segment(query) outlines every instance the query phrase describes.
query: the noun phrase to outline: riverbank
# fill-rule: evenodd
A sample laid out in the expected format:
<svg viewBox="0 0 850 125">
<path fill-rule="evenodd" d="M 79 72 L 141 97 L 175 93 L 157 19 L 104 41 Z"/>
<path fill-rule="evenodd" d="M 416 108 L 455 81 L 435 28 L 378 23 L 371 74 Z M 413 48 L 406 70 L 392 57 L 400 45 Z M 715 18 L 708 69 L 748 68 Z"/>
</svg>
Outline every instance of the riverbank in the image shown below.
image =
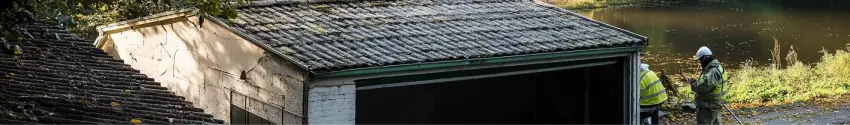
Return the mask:
<svg viewBox="0 0 850 125">
<path fill-rule="evenodd" d="M 791 123 L 796 124 L 845 124 L 850 123 L 850 109 L 850 94 L 846 94 L 826 99 L 822 99 L 803 102 L 799 102 L 782 105 L 778 105 L 755 107 L 738 107 L 732 106 L 740 103 L 731 103 L 732 110 L 744 124 L 787 124 Z M 665 124 L 682 125 L 688 125 L 695 124 L 695 113 L 686 113 L 672 109 L 668 109 L 673 111 L 664 111 L 668 114 L 664 118 Z M 724 110 L 722 119 L 724 124 L 737 124 L 734 118 Z"/>
<path fill-rule="evenodd" d="M 785 109 L 777 107 L 794 107 L 802 110 L 815 109 L 818 101 L 834 99 L 843 100 L 850 100 L 850 98 L 841 96 L 850 94 L 850 83 L 847 79 L 850 64 L 848 60 L 850 48 L 846 39 L 850 34 L 846 28 L 850 6 L 844 1 L 830 0 L 818 1 L 770 0 L 734 1 L 722 0 L 697 0 L 673 4 L 652 6 L 652 2 L 642 1 L 623 6 L 614 6 L 596 1 L 592 4 L 569 1 L 571 5 L 555 4 L 591 18 L 643 35 L 651 39 L 645 50 L 649 55 L 641 61 L 651 65 L 651 69 L 659 73 L 665 71 L 675 87 L 667 87 L 667 90 L 679 90 L 667 94 L 677 94 L 668 99 L 663 108 L 668 120 L 674 124 L 694 124 L 694 114 L 681 112 L 678 105 L 685 100 L 693 100 L 693 95 L 688 85 L 678 79 L 685 77 L 692 78 L 697 77 L 700 67 L 698 62 L 692 59 L 697 47 L 706 46 L 712 48 L 724 67 L 729 70 L 730 82 L 729 106 L 739 115 L 756 114 L 782 114 Z M 726 123 L 734 123 L 732 117 L 726 117 Z M 768 121 L 779 118 L 759 117 Z M 797 50 L 792 54 L 788 54 L 791 47 Z M 758 110 L 770 107 L 778 110 Z M 839 102 L 843 105 L 850 105 L 850 102 Z M 829 50 L 827 55 L 818 51 Z M 829 113 L 817 117 L 830 117 Z M 609 9 L 590 9 L 600 7 Z M 778 42 L 786 46 L 777 46 Z"/>
<path fill-rule="evenodd" d="M 550 3 L 559 7 L 567 9 L 586 9 L 605 8 L 609 6 L 620 6 L 632 4 L 635 4 L 644 0 L 546 0 L 546 2 Z"/>
<path fill-rule="evenodd" d="M 850 96 L 846 95 L 835 96 L 829 99 L 824 99 L 805 102 L 795 103 L 777 106 L 770 106 L 751 108 L 740 109 L 735 111 L 741 119 L 743 123 L 748 124 L 846 124 L 850 123 Z"/>
<path fill-rule="evenodd" d="M 822 57 L 821 61 L 811 65 L 808 65 L 797 62 L 789 61 L 791 65 L 784 67 L 779 66 L 761 67 L 757 67 L 747 64 L 733 74 L 735 78 L 730 80 L 731 86 L 729 93 L 729 101 L 743 103 L 755 103 L 751 106 L 774 105 L 813 100 L 813 99 L 826 98 L 850 93 L 850 61 L 850 53 L 842 50 L 838 50 L 833 53 L 827 53 Z M 791 58 L 786 58 L 789 60 L 795 60 Z"/>
<path fill-rule="evenodd" d="M 730 70 L 729 93 L 727 97 L 729 106 L 740 117 L 748 118 L 750 122 L 761 123 L 770 123 L 774 121 L 800 121 L 800 119 L 809 118 L 829 119 L 835 115 L 822 115 L 826 112 L 834 112 L 836 108 L 850 105 L 850 76 L 850 55 L 850 44 L 846 50 L 838 50 L 830 52 L 825 50 L 820 62 L 808 65 L 796 61 L 796 53 L 792 49 L 782 58 L 777 54 L 774 59 L 785 60 L 773 62 L 770 66 L 755 66 L 750 63 L 744 63 L 740 69 Z M 664 106 L 667 121 L 671 124 L 693 124 L 695 114 L 683 112 L 679 109 L 679 104 L 684 100 L 693 100 L 693 94 L 687 86 L 686 88 L 683 81 L 672 82 L 680 94 L 672 96 Z M 725 123 L 736 122 L 727 114 L 724 119 Z M 787 113 L 783 111 L 792 109 L 794 111 L 801 110 L 797 113 Z M 822 120 L 818 122 L 847 122 L 845 121 L 837 121 Z M 671 75 L 671 79 L 678 79 L 683 78 Z M 697 77 L 693 73 L 684 77 Z M 850 111 L 841 115 L 850 115 Z M 845 113 L 840 111 L 836 113 Z"/>
<path fill-rule="evenodd" d="M 546 2 L 557 6 L 562 8 L 574 10 L 591 9 L 605 8 L 616 7 L 624 7 L 639 6 L 643 7 L 656 6 L 661 6 L 672 5 L 682 3 L 687 1 L 681 0 L 543 0 Z"/>
</svg>

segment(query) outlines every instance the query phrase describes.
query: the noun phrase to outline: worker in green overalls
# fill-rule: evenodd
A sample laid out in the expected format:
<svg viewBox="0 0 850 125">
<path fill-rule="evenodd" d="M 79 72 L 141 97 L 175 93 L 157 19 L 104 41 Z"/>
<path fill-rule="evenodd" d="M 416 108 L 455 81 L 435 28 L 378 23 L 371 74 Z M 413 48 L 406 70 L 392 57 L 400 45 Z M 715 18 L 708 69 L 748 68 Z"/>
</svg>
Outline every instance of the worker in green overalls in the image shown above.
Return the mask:
<svg viewBox="0 0 850 125">
<path fill-rule="evenodd" d="M 668 99 L 665 89 L 658 77 L 653 71 L 649 70 L 649 64 L 640 63 L 640 72 L 639 76 L 640 82 L 640 108 L 641 110 L 640 115 L 642 120 L 649 117 L 650 119 L 648 124 L 658 124 L 660 120 L 659 114 L 661 105 Z M 641 55 L 641 59 L 646 55 L 642 53 Z"/>
<path fill-rule="evenodd" d="M 697 110 L 697 124 L 721 124 L 721 117 L 722 107 L 726 100 L 722 97 L 726 94 L 726 81 L 728 78 L 723 67 L 721 66 L 719 61 L 713 56 L 711 51 L 707 47 L 703 46 L 696 52 L 696 59 L 699 60 L 702 68 L 702 73 L 699 77 L 699 79 L 694 79 L 690 80 L 691 86 L 694 91 Z"/>
</svg>

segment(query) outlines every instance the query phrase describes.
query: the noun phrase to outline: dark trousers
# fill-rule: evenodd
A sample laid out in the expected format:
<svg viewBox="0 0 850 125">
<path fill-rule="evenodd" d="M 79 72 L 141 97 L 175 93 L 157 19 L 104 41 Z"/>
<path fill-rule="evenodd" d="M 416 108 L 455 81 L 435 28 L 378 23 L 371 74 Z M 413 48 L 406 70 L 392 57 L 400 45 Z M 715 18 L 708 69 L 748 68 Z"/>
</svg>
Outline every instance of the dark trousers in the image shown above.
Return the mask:
<svg viewBox="0 0 850 125">
<path fill-rule="evenodd" d="M 650 122 L 652 122 L 649 124 L 659 124 L 661 116 L 660 118 L 658 115 L 660 112 L 661 105 L 662 103 L 660 104 L 654 105 L 642 106 L 639 107 L 643 108 L 653 108 L 655 109 L 647 112 L 643 112 L 645 111 L 640 112 L 640 119 L 651 118 Z"/>
<path fill-rule="evenodd" d="M 699 107 L 697 113 L 697 124 L 702 125 L 706 124 L 711 125 L 718 125 L 722 124 L 722 119 L 721 115 L 722 108 L 716 107 L 711 108 Z"/>
</svg>

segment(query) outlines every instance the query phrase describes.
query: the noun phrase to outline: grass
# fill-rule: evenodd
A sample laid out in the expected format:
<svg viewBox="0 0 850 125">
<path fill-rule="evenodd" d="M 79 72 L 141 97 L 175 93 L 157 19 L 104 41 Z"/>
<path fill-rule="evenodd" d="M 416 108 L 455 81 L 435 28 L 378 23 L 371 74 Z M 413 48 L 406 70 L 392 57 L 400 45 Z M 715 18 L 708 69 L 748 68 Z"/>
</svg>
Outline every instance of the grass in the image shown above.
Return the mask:
<svg viewBox="0 0 850 125">
<path fill-rule="evenodd" d="M 797 55 L 792 45 L 785 58 L 787 66 L 783 67 L 780 54 L 780 44 L 775 38 L 774 49 L 771 51 L 772 55 L 772 62 L 771 66 L 767 67 L 754 66 L 751 60 L 745 63 L 734 74 L 735 79 L 730 79 L 730 88 L 728 98 L 729 101 L 734 103 L 749 104 L 752 106 L 785 104 L 824 98 L 835 97 L 850 93 L 850 60 L 850 53 L 843 50 L 838 50 L 834 53 L 830 53 L 825 50 L 821 50 L 824 54 L 819 62 L 811 65 L 804 64 L 797 61 Z"/>
<path fill-rule="evenodd" d="M 726 97 L 730 103 L 727 104 L 734 110 L 759 109 L 759 107 L 810 106 L 815 105 L 828 107 L 831 106 L 843 106 L 848 103 L 847 98 L 850 97 L 850 51 L 850 43 L 847 50 L 837 50 L 831 53 L 825 50 L 822 51 L 823 55 L 820 61 L 812 64 L 804 64 L 797 61 L 797 55 L 792 46 L 786 55 L 784 65 L 782 65 L 781 57 L 779 56 L 778 49 L 774 50 L 770 66 L 758 66 L 752 61 L 748 61 L 742 64 L 739 69 L 730 69 L 729 92 Z M 690 113 L 684 113 L 679 110 L 677 104 L 671 104 L 669 103 L 664 105 L 665 112 L 672 114 L 666 117 L 672 124 L 692 124 L 694 114 Z M 667 101 L 674 103 L 680 102 L 686 100 L 693 100 L 693 92 L 681 80 L 677 83 L 679 96 L 672 97 Z M 741 115 L 745 114 L 756 115 L 763 111 L 754 110 L 750 112 L 739 112 L 735 114 Z M 780 46 L 778 41 L 774 46 Z M 690 74 L 689 77 L 693 77 L 697 75 Z M 732 122 L 729 118 L 723 119 Z"/>
<path fill-rule="evenodd" d="M 752 65 L 752 63 L 744 63 L 741 68 L 734 72 L 734 78 L 730 80 L 731 86 L 728 99 L 732 102 L 743 103 L 749 103 L 784 104 L 802 101 L 807 101 L 820 98 L 827 98 L 850 93 L 850 53 L 842 50 L 838 50 L 834 53 L 826 53 L 822 56 L 821 61 L 812 65 L 808 65 L 797 62 L 789 62 L 789 66 L 783 67 L 774 65 L 770 67 L 760 67 Z"/>
<path fill-rule="evenodd" d="M 752 107 L 778 105 L 838 97 L 842 97 L 842 95 L 850 95 L 850 51 L 850 43 L 847 50 L 837 50 L 832 53 L 822 49 L 823 56 L 820 61 L 812 64 L 804 64 L 798 61 L 796 53 L 792 45 L 783 60 L 779 52 L 780 47 L 779 42 L 775 42 L 775 49 L 772 51 L 773 57 L 769 66 L 758 66 L 752 61 L 748 61 L 744 63 L 737 69 L 730 69 L 729 74 L 730 78 L 728 92 L 726 97 L 732 107 Z M 679 95 L 671 98 L 674 102 L 678 102 L 686 100 L 693 100 L 693 94 L 689 86 L 680 81 L 676 83 Z M 689 74 L 688 77 L 696 77 L 696 74 Z"/>
<path fill-rule="evenodd" d="M 809 65 L 801 63 L 797 60 L 797 54 L 792 45 L 785 58 L 785 65 L 783 66 L 780 50 L 781 46 L 778 41 L 774 37 L 774 50 L 771 51 L 772 55 L 772 62 L 770 66 L 755 66 L 753 62 L 749 61 L 742 64 L 740 69 L 733 71 L 733 78 L 730 79 L 730 89 L 727 99 L 734 104 L 745 107 L 754 107 L 768 105 L 779 105 L 835 97 L 840 97 L 843 95 L 850 94 L 850 63 L 850 53 L 843 50 L 838 50 L 834 53 L 830 53 L 826 50 L 820 51 L 824 54 L 819 62 Z M 846 50 L 850 50 L 849 46 Z"/>
</svg>

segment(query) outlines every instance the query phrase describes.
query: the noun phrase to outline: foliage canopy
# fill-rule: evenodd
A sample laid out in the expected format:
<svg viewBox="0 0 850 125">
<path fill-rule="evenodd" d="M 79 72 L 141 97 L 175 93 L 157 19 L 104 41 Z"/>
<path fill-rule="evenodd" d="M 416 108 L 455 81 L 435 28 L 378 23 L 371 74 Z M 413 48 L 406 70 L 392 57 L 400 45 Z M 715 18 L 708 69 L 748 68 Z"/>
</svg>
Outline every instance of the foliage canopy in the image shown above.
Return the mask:
<svg viewBox="0 0 850 125">
<path fill-rule="evenodd" d="M 0 36 L 4 36 L 8 40 L 15 41 L 19 35 L 14 33 L 14 29 L 22 22 L 32 21 L 36 18 L 45 21 L 55 21 L 67 27 L 73 32 L 85 38 L 91 39 L 97 36 L 96 27 L 102 25 L 130 19 L 142 17 L 163 12 L 188 8 L 197 8 L 202 13 L 220 17 L 233 18 L 236 14 L 234 5 L 246 2 L 248 0 L 5 0 L 0 3 L 0 29 L 2 29 Z"/>
</svg>

